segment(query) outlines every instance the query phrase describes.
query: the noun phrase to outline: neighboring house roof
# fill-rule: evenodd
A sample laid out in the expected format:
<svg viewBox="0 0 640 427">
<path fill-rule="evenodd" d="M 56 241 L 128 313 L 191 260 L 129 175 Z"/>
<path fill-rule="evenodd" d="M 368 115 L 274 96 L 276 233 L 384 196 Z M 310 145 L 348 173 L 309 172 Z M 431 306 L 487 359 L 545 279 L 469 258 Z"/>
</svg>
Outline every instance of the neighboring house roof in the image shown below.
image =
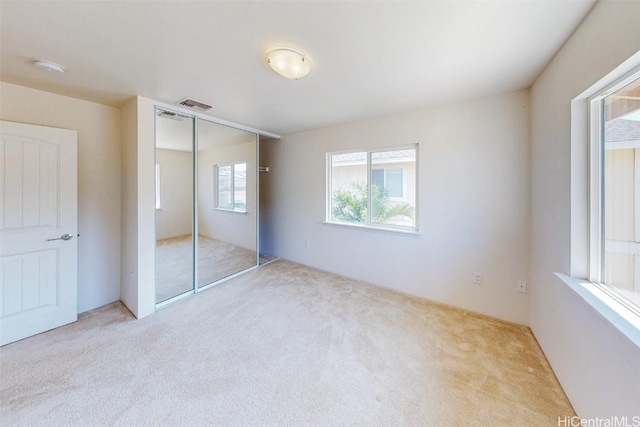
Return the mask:
<svg viewBox="0 0 640 427">
<path fill-rule="evenodd" d="M 605 126 L 605 143 L 613 143 L 640 140 L 640 121 L 632 120 L 618 119 L 607 122 Z"/>
<path fill-rule="evenodd" d="M 415 149 L 405 149 L 403 150 L 392 150 L 376 152 L 372 152 L 372 157 L 373 163 L 397 163 L 402 162 L 415 161 L 416 153 Z M 349 165 L 366 164 L 367 160 L 367 152 L 350 152 L 348 153 L 332 154 L 332 163 L 334 166 L 343 165 Z"/>
</svg>

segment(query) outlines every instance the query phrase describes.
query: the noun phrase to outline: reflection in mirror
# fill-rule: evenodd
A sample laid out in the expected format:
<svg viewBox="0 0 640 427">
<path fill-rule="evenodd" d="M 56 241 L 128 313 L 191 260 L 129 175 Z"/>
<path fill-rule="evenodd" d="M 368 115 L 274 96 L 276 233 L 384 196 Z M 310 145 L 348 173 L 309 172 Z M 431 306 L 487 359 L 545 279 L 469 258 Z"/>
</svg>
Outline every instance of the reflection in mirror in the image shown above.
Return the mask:
<svg viewBox="0 0 640 427">
<path fill-rule="evenodd" d="M 156 116 L 156 302 L 160 303 L 183 293 L 193 291 L 193 160 L 194 118 L 157 109 Z"/>
<path fill-rule="evenodd" d="M 198 278 L 197 282 L 199 288 L 231 275 L 255 266 L 257 262 L 257 138 L 256 134 L 207 121 L 198 119 Z"/>
</svg>

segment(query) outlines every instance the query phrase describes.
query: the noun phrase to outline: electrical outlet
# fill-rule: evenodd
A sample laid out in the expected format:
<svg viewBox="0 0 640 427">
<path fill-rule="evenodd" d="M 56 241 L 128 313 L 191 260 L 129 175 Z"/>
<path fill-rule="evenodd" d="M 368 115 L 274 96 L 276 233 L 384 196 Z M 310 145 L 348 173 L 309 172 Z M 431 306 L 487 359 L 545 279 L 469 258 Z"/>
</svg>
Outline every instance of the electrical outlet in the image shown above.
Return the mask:
<svg viewBox="0 0 640 427">
<path fill-rule="evenodd" d="M 482 283 L 482 276 L 481 272 L 474 272 L 473 275 L 473 283 L 480 284 Z"/>
<path fill-rule="evenodd" d="M 311 245 L 311 241 L 309 240 L 305 240 L 305 248 L 309 248 Z"/>
<path fill-rule="evenodd" d="M 517 292 L 522 293 L 527 293 L 527 282 L 524 280 L 518 280 L 517 283 Z"/>
</svg>

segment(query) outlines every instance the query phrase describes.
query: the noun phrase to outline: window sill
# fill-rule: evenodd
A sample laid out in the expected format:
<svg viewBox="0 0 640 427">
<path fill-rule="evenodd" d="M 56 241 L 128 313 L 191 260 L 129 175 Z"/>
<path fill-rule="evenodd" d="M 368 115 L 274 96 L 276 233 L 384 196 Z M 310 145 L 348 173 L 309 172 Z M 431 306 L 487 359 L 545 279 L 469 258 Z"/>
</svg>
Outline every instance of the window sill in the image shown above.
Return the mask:
<svg viewBox="0 0 640 427">
<path fill-rule="evenodd" d="M 370 225 L 361 224 L 353 223 L 348 223 L 329 221 L 324 221 L 321 223 L 328 225 L 334 226 L 351 228 L 353 229 L 368 230 L 386 233 L 397 234 L 411 236 L 416 237 L 420 236 L 419 230 L 397 228 L 376 226 Z"/>
<path fill-rule="evenodd" d="M 247 214 L 247 211 L 245 210 L 239 210 L 220 208 L 214 208 L 211 210 L 218 211 L 229 212 L 233 213 L 242 214 Z"/>
<path fill-rule="evenodd" d="M 555 273 L 559 278 L 602 316 L 607 320 L 638 347 L 640 348 L 640 317 L 635 313 L 604 291 L 598 286 L 586 280 L 578 279 L 559 273 Z"/>
</svg>

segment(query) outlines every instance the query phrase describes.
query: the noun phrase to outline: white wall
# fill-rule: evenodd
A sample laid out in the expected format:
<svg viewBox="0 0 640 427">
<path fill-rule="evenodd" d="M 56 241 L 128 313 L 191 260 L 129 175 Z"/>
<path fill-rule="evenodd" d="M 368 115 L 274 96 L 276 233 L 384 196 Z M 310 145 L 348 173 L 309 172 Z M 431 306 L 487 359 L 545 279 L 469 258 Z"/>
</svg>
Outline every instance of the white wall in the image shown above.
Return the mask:
<svg viewBox="0 0 640 427">
<path fill-rule="evenodd" d="M 141 318 L 153 313 L 155 309 L 155 249 L 156 243 L 154 218 L 155 214 L 155 113 L 153 101 L 142 97 L 135 97 L 121 108 L 122 120 L 123 159 L 122 170 L 122 245 L 121 300 L 137 318 Z"/>
<path fill-rule="evenodd" d="M 121 108 L 122 132 L 122 197 L 121 202 L 122 206 L 121 213 L 122 222 L 121 235 L 121 276 L 120 299 L 129 309 L 132 313 L 136 314 L 137 310 L 138 291 L 137 286 L 137 261 L 138 245 L 137 200 L 138 196 L 137 179 L 137 111 L 137 99 L 133 98 Z"/>
<path fill-rule="evenodd" d="M 248 143 L 235 142 L 230 145 L 217 146 L 205 151 L 200 151 L 198 162 L 199 196 L 198 200 L 199 216 L 199 234 L 252 250 L 256 250 L 257 203 L 256 194 L 256 141 L 255 134 L 247 134 Z M 238 162 L 247 162 L 247 198 L 246 213 L 241 213 L 214 209 L 214 165 L 223 165 Z"/>
<path fill-rule="evenodd" d="M 261 195 L 268 223 L 262 222 L 263 251 L 288 259 L 422 297 L 523 324 L 529 321 L 529 296 L 515 292 L 517 279 L 528 279 L 530 210 L 529 125 L 529 93 L 525 90 L 468 102 L 285 136 L 281 141 L 270 141 L 261 144 L 261 156 L 271 168 L 271 173 L 261 175 L 261 186 L 269 192 Z M 324 224 L 325 208 L 326 152 L 341 150 L 387 147 L 419 143 L 419 237 Z M 482 271 L 483 284 L 472 284 L 473 271 Z"/>
<path fill-rule="evenodd" d="M 156 210 L 156 240 L 164 239 L 192 234 L 193 210 L 193 153 L 184 151 L 156 149 L 156 161 L 160 169 L 160 190 L 161 208 Z"/>
<path fill-rule="evenodd" d="M 587 198 L 584 183 L 586 179 L 586 164 L 580 170 L 574 170 L 572 183 L 571 101 L 640 49 L 640 2 L 599 2 L 533 85 L 532 92 L 532 241 L 531 264 L 531 327 L 579 416 L 587 418 L 640 415 L 640 350 L 555 277 L 552 272 L 570 273 L 584 270 L 585 225 Z M 586 163 L 585 147 L 573 146 L 574 158 Z M 583 127 L 576 127 L 574 132 L 584 132 Z"/>
<path fill-rule="evenodd" d="M 80 235 L 78 239 L 78 311 L 83 312 L 117 300 L 120 296 L 120 207 L 121 191 L 120 182 L 121 158 L 120 109 L 6 83 L 0 83 L 0 118 L 3 120 L 76 130 L 78 134 L 78 231 Z"/>
</svg>

